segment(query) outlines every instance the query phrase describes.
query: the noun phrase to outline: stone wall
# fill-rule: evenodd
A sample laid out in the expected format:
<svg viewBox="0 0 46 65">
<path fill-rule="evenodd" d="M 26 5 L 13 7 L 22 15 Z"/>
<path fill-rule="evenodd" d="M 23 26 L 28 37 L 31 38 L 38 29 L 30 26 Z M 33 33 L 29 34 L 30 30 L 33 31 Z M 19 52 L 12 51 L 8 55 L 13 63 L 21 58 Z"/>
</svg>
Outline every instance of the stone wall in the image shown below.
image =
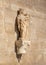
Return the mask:
<svg viewBox="0 0 46 65">
<path fill-rule="evenodd" d="M 32 65 L 46 65 L 46 0 L 41 0 L 43 1 L 39 0 L 26 0 L 28 1 L 24 0 L 0 0 L 0 65 L 11 65 L 9 64 L 14 65 L 29 65 L 27 64 Z M 17 35 L 15 31 L 15 22 L 17 14 L 17 11 L 20 9 L 18 8 L 23 8 L 24 9 L 28 12 L 30 13 L 30 27 L 29 25 L 30 33 L 29 31 L 30 37 L 30 42 L 31 40 L 30 46 L 27 50 L 27 53 L 23 55 L 20 62 L 19 63 L 16 57 L 15 48 L 15 42 L 17 38 Z"/>
</svg>

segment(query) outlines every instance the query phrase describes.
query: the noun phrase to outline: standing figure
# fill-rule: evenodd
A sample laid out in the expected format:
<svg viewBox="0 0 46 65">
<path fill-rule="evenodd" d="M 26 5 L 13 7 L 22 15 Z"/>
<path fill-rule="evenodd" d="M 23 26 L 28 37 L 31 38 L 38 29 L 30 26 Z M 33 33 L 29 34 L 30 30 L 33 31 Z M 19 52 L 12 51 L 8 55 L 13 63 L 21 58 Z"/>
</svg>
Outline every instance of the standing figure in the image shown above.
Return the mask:
<svg viewBox="0 0 46 65">
<path fill-rule="evenodd" d="M 19 33 L 18 40 L 16 42 L 17 50 L 17 54 L 22 54 L 26 52 L 26 49 L 28 45 L 30 45 L 29 41 L 28 43 L 26 39 L 27 37 L 27 30 L 29 26 L 30 22 L 30 16 L 24 9 L 20 9 L 17 14 L 17 18 L 16 16 L 17 20 L 17 25 Z M 28 34 L 29 34 L 29 33 L 28 32 Z"/>
</svg>

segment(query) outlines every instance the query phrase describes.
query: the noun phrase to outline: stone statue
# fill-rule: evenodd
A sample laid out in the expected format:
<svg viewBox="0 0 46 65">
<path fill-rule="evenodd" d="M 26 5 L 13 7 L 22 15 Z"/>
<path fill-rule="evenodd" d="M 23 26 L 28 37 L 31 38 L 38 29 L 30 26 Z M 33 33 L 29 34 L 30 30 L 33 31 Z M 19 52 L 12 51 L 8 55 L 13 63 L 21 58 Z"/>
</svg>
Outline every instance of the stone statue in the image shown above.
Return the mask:
<svg viewBox="0 0 46 65">
<path fill-rule="evenodd" d="M 27 41 L 26 38 L 27 35 L 26 35 L 28 27 L 30 23 L 30 16 L 24 9 L 20 9 L 18 12 L 17 17 L 17 23 L 19 34 L 18 40 L 16 42 L 17 50 L 17 54 L 22 54 L 26 52 L 26 49 L 29 44 L 30 46 L 30 41 Z M 29 33 L 28 32 L 28 34 L 29 34 Z"/>
</svg>

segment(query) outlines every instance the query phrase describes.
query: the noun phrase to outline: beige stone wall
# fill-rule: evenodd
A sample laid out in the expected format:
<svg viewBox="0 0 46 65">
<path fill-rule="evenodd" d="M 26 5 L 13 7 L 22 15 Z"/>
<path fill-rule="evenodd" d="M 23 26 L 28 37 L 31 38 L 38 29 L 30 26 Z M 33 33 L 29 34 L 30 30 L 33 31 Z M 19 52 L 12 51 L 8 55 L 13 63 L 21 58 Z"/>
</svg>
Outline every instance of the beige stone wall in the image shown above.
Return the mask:
<svg viewBox="0 0 46 65">
<path fill-rule="evenodd" d="M 24 0 L 0 0 L 0 65 L 11 65 L 9 64 L 14 65 L 29 65 L 27 64 L 32 65 L 46 65 L 46 0 L 41 0 L 43 1 L 39 0 L 26 0 L 28 1 Z M 29 28 L 30 30 L 29 35 L 30 33 L 30 39 L 31 43 L 29 44 L 31 44 L 29 48 L 27 49 L 27 53 L 22 56 L 20 63 L 18 63 L 18 61 L 16 57 L 15 48 L 15 43 L 17 36 L 16 32 L 15 31 L 15 21 L 17 13 L 17 11 L 19 8 L 23 8 L 29 12 L 31 16 L 30 18 L 31 20 L 30 19 L 30 24 Z"/>
</svg>

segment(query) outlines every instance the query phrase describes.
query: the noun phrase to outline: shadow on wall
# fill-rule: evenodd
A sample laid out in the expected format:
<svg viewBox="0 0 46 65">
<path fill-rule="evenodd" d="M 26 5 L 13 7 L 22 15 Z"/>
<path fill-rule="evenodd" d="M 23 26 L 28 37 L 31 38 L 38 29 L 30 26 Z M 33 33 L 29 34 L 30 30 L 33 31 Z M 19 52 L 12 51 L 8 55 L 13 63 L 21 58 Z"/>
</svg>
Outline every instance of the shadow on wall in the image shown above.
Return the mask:
<svg viewBox="0 0 46 65">
<path fill-rule="evenodd" d="M 18 28 L 18 25 L 17 18 L 16 16 L 15 23 L 15 31 L 17 34 L 17 40 L 19 40 L 20 36 L 20 32 Z M 16 56 L 18 60 L 18 63 L 20 61 L 22 54 L 17 54 L 17 50 L 18 52 L 16 42 L 15 40 L 15 50 Z M 17 17 L 19 15 L 19 11 L 17 11 Z"/>
</svg>

